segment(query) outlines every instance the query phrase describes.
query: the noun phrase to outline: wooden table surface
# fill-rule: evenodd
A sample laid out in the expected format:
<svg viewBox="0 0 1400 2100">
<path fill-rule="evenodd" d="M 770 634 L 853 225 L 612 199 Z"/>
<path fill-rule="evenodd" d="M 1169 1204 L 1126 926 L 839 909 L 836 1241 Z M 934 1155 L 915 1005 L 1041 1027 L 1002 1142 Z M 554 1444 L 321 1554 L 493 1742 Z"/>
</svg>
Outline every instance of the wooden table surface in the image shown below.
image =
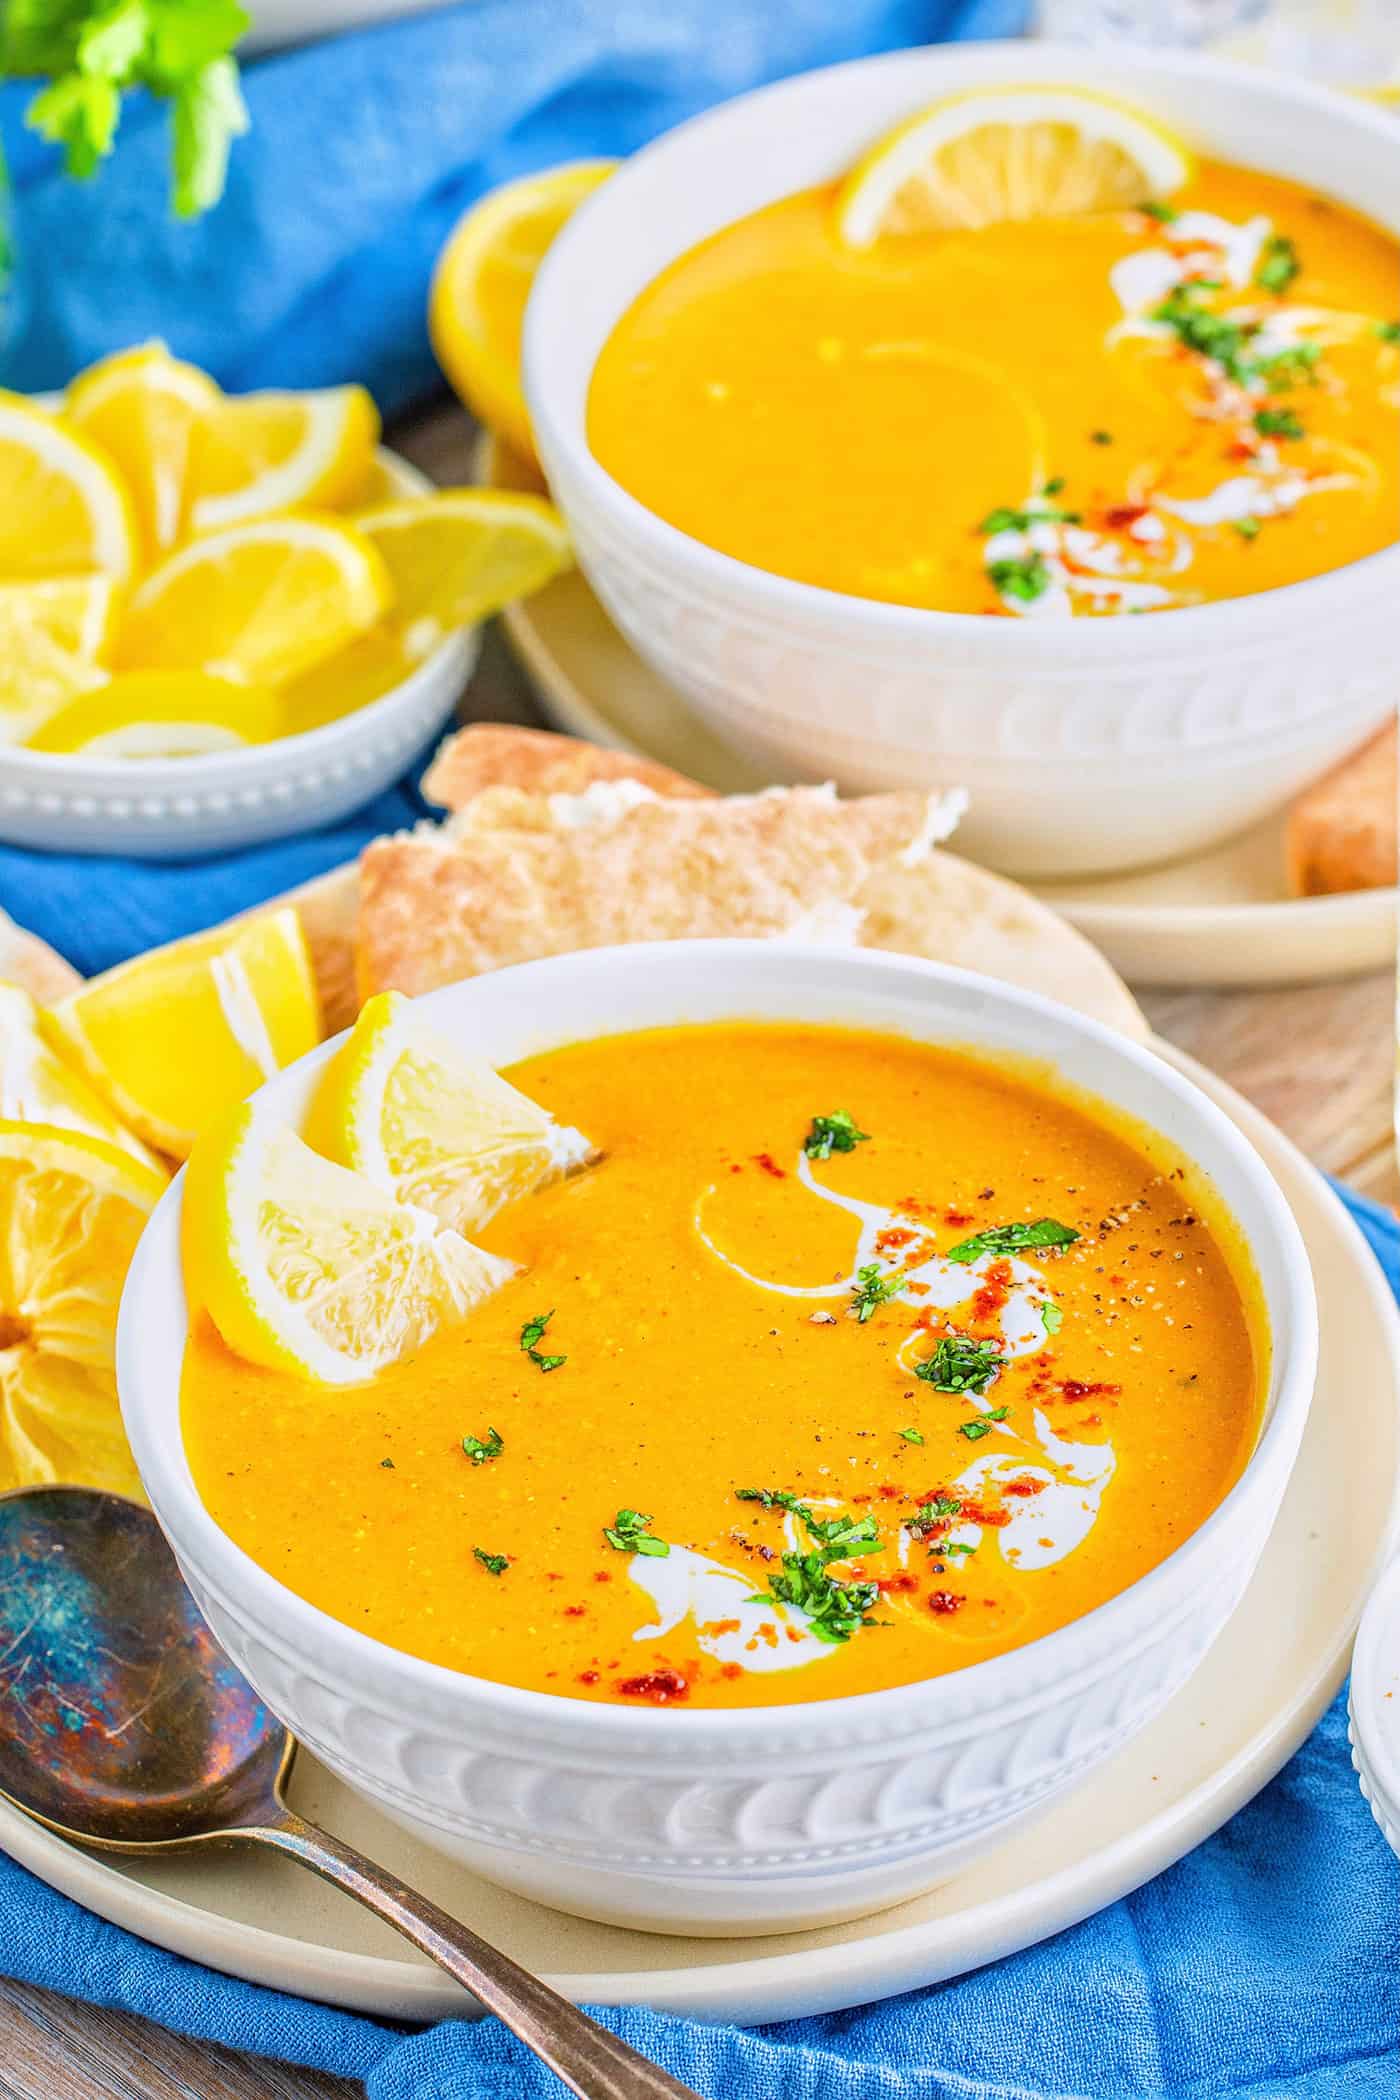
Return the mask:
<svg viewBox="0 0 1400 2100">
<path fill-rule="evenodd" d="M 1395 991 L 1391 972 L 1334 984 L 1249 991 L 1139 991 L 1153 1027 L 1247 1095 L 1323 1168 L 1387 1203 L 1400 1201 L 1391 1126 Z M 98 2010 L 0 1979 L 0 2100 L 337 2100 L 352 2100 L 359 2086 L 182 2040 L 129 2016 Z M 393 441 L 443 483 L 470 480 L 471 427 L 459 410 L 442 408 L 395 432 Z M 463 713 L 481 719 L 539 720 L 525 684 L 498 636 L 492 636 L 468 696 Z"/>
</svg>

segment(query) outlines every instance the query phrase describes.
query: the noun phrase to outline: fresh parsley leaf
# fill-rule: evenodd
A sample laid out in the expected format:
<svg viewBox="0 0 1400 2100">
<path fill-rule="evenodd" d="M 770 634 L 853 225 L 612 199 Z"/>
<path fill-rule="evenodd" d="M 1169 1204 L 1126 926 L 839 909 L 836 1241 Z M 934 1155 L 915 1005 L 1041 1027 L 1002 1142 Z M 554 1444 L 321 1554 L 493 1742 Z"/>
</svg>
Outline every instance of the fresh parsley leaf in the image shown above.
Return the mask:
<svg viewBox="0 0 1400 2100">
<path fill-rule="evenodd" d="M 946 1541 L 931 1545 L 928 1550 L 931 1555 L 945 1560 L 957 1557 L 965 1560 L 977 1551 L 976 1545 L 962 1541 Z"/>
<path fill-rule="evenodd" d="M 962 1502 L 958 1497 L 938 1496 L 918 1506 L 915 1516 L 907 1528 L 914 1534 L 920 1536 L 938 1524 L 959 1514 L 962 1508 Z"/>
<path fill-rule="evenodd" d="M 1063 1312 L 1058 1303 L 1052 1300 L 1045 1300 L 1040 1302 L 1039 1308 L 1041 1313 L 1044 1331 L 1048 1335 L 1057 1334 L 1061 1329 L 1063 1322 Z"/>
<path fill-rule="evenodd" d="M 996 560 L 987 566 L 990 580 L 999 593 L 1018 602 L 1034 603 L 1050 588 L 1052 578 L 1042 555 L 1034 551 L 1025 555 Z"/>
<path fill-rule="evenodd" d="M 868 1549 L 879 1546 L 879 1529 L 876 1519 L 870 1515 L 858 1519 L 846 1513 L 829 1519 L 817 1519 L 806 1509 L 799 1514 L 814 1544 L 827 1550 L 828 1558 L 846 1558 L 851 1549 Z"/>
<path fill-rule="evenodd" d="M 959 1424 L 959 1431 L 968 1441 L 979 1441 L 990 1433 L 991 1426 L 1006 1419 L 1009 1413 L 1009 1407 L 1003 1406 L 971 1420 Z"/>
<path fill-rule="evenodd" d="M 462 1438 L 462 1449 L 474 1466 L 483 1465 L 499 1457 L 505 1446 L 499 1430 L 491 1426 L 485 1441 L 469 1434 Z"/>
<path fill-rule="evenodd" d="M 809 1617 L 810 1630 L 818 1639 L 833 1645 L 843 1644 L 870 1622 L 867 1615 L 880 1600 L 876 1582 L 845 1582 L 828 1573 L 828 1554 L 816 1553 L 784 1553 L 781 1573 L 773 1577 L 769 1591 L 757 1593 L 751 1601 L 783 1603 L 805 1612 Z"/>
<path fill-rule="evenodd" d="M 1064 488 L 1064 478 L 1060 477 L 1045 485 L 1043 495 L 1034 499 L 1025 507 L 998 506 L 985 515 L 977 529 L 982 536 L 989 537 L 1007 532 L 1026 532 L 1038 523 L 1081 523 L 1082 513 L 1065 509 L 1044 499 Z"/>
<path fill-rule="evenodd" d="M 859 1143 L 868 1141 L 869 1134 L 859 1129 L 848 1112 L 840 1109 L 829 1115 L 813 1116 L 809 1131 L 803 1143 L 803 1150 L 810 1159 L 828 1160 L 834 1152 L 847 1153 L 853 1151 Z"/>
<path fill-rule="evenodd" d="M 917 1428 L 907 1427 L 901 1429 L 897 1432 L 900 1438 L 913 1445 L 922 1446 L 926 1441 L 924 1436 Z"/>
<path fill-rule="evenodd" d="M 1243 324 L 1218 314 L 1201 304 L 1201 296 L 1213 287 L 1201 284 L 1175 287 L 1166 300 L 1153 310 L 1151 318 L 1171 329 L 1185 347 L 1220 364 L 1230 378 L 1242 383 L 1249 374 L 1243 353 L 1248 340 L 1257 330 L 1253 324 Z"/>
<path fill-rule="evenodd" d="M 1042 497 L 1051 498 L 1063 492 L 1066 482 L 1064 475 L 1060 475 L 1047 480 L 1043 485 L 1040 492 Z"/>
<path fill-rule="evenodd" d="M 1400 320 L 1386 320 L 1375 323 L 1375 333 L 1381 341 L 1390 344 L 1400 344 Z"/>
<path fill-rule="evenodd" d="M 932 1355 L 914 1366 L 914 1374 L 937 1390 L 952 1393 L 972 1392 L 981 1395 L 997 1376 L 1002 1366 L 1002 1353 L 995 1343 L 957 1335 L 940 1337 Z"/>
<path fill-rule="evenodd" d="M 1172 223 L 1179 215 L 1177 209 L 1169 204 L 1160 200 L 1152 199 L 1141 203 L 1138 208 L 1143 213 L 1163 224 Z"/>
<path fill-rule="evenodd" d="M 380 1462 L 381 1469 L 394 1469 L 395 1463 L 392 1457 L 385 1457 Z"/>
<path fill-rule="evenodd" d="M 141 89 L 172 105 L 172 194 L 176 214 L 189 217 L 210 207 L 223 192 L 229 143 L 249 124 L 232 51 L 250 21 L 237 0 L 9 0 L 4 8 L 0 68 L 11 74 L 49 77 L 25 114 L 30 128 L 63 147 L 69 172 L 85 180 L 113 147 L 124 95 Z"/>
<path fill-rule="evenodd" d="M 501 1576 L 506 1570 L 509 1564 L 507 1555 L 489 1553 L 479 1546 L 474 1546 L 472 1550 L 477 1561 L 493 1576 Z"/>
<path fill-rule="evenodd" d="M 542 1372 L 549 1372 L 565 1364 L 568 1358 L 563 1355 L 548 1355 L 541 1353 L 538 1347 L 554 1314 L 553 1309 L 543 1315 L 535 1316 L 523 1325 L 520 1334 L 520 1348 Z"/>
<path fill-rule="evenodd" d="M 857 1271 L 857 1282 L 854 1288 L 852 1306 L 861 1324 L 865 1324 L 879 1307 L 902 1294 L 907 1280 L 902 1274 L 883 1275 L 877 1262 L 861 1266 Z"/>
<path fill-rule="evenodd" d="M 1261 435 L 1289 439 L 1300 439 L 1306 434 L 1304 426 L 1297 414 L 1290 408 L 1265 407 L 1257 411 L 1253 419 L 1255 428 Z"/>
<path fill-rule="evenodd" d="M 1081 1236 L 1077 1229 L 1068 1227 L 1050 1218 L 990 1227 L 948 1250 L 946 1260 L 965 1265 L 984 1255 L 1003 1255 L 1027 1249 L 1062 1247 L 1073 1243 Z"/>
<path fill-rule="evenodd" d="M 1322 357 L 1321 345 L 1301 342 L 1284 346 L 1276 351 L 1254 356 L 1251 362 L 1251 372 L 1266 378 L 1272 390 L 1285 390 L 1299 384 L 1318 385 L 1317 368 Z"/>
<path fill-rule="evenodd" d="M 1259 520 L 1252 516 L 1233 521 L 1235 530 L 1241 538 L 1247 541 L 1251 541 L 1257 538 L 1262 528 Z"/>
<path fill-rule="evenodd" d="M 1253 277 L 1256 285 L 1278 296 L 1283 296 L 1300 273 L 1302 266 L 1295 243 L 1288 236 L 1275 234 L 1265 244 Z"/>
<path fill-rule="evenodd" d="M 788 1491 L 764 1489 L 744 1488 L 735 1491 L 737 1500 L 756 1501 L 765 1509 L 780 1508 L 804 1518 L 809 1514 L 808 1505 L 795 1495 Z"/>
<path fill-rule="evenodd" d="M 615 1550 L 639 1554 L 645 1557 L 668 1557 L 670 1549 L 669 1544 L 652 1535 L 649 1529 L 652 1520 L 649 1515 L 626 1508 L 618 1510 L 613 1527 L 604 1527 L 604 1537 Z"/>
<path fill-rule="evenodd" d="M 1112 445 L 1114 441 L 1113 433 L 1106 429 L 1098 428 L 1090 432 L 1090 441 L 1097 446 L 1104 447 Z"/>
</svg>

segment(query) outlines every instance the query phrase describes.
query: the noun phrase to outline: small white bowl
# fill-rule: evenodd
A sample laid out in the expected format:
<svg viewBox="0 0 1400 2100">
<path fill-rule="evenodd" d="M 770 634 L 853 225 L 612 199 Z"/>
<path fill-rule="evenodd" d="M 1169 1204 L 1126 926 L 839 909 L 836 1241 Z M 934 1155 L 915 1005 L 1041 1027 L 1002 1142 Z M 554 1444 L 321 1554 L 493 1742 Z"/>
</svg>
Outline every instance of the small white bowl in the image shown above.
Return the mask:
<svg viewBox="0 0 1400 2100">
<path fill-rule="evenodd" d="M 0 841 L 59 852 L 192 859 L 330 825 L 398 781 L 417 755 L 448 722 L 476 664 L 480 631 L 474 627 L 448 636 L 404 681 L 370 702 L 320 727 L 268 743 L 180 759 L 124 759 L 53 754 L 0 744 Z M 431 492 L 429 480 L 396 454 L 381 450 L 380 458 L 411 495 Z"/>
<path fill-rule="evenodd" d="M 768 574 L 705 546 L 657 518 L 621 488 L 588 450 L 585 407 L 593 366 L 617 319 L 663 267 L 702 238 L 780 196 L 837 177 L 880 133 L 940 96 L 992 82 L 1066 81 L 1119 94 L 1170 124 L 1194 146 L 1314 186 L 1400 233 L 1400 148 L 1388 113 L 1302 81 L 1174 51 L 986 43 L 938 47 L 846 64 L 762 89 L 691 121 L 630 159 L 576 214 L 549 253 L 526 312 L 525 385 L 543 462 L 589 580 L 628 640 L 724 734 L 778 778 L 834 778 L 847 790 L 962 783 L 973 799 L 959 838 L 964 851 L 1014 873 L 1046 877 L 1146 864 L 1200 849 L 1263 817 L 1379 725 L 1394 704 L 1393 609 L 1400 595 L 1400 547 L 1280 590 L 1146 617 L 1031 621 L 934 612 L 859 599 Z"/>
<path fill-rule="evenodd" d="M 200 1607 L 242 1671 L 322 1762 L 416 1833 L 501 1884 L 568 1911 L 660 1931 L 761 1933 L 848 1918 L 924 1891 L 1039 1812 L 1139 1730 L 1193 1671 L 1240 1598 L 1278 1510 L 1308 1410 L 1316 1361 L 1316 1311 L 1307 1257 L 1287 1204 L 1257 1155 L 1217 1108 L 1149 1051 L 1051 1001 L 963 972 L 889 955 L 754 942 L 704 941 L 581 952 L 477 978 L 431 995 L 423 1005 L 437 1027 L 493 1065 L 608 1031 L 731 1018 L 858 1024 L 926 1040 L 1034 1056 L 1156 1131 L 1164 1164 L 1188 1158 L 1209 1177 L 1245 1235 L 1261 1279 L 1274 1341 L 1267 1412 L 1256 1448 L 1239 1482 L 1197 1532 L 1149 1574 L 1077 1622 L 1018 1650 L 932 1681 L 841 1699 L 736 1711 L 638 1711 L 503 1686 L 429 1664 L 380 1644 L 301 1600 L 237 1548 L 203 1508 L 182 1442 L 178 1388 L 188 1322 L 178 1253 L 183 1176 L 161 1202 L 138 1248 L 123 1298 L 116 1351 L 124 1419 L 146 1488 Z M 300 1119 L 331 1046 L 325 1046 L 260 1091 L 257 1113 L 279 1123 Z"/>
</svg>

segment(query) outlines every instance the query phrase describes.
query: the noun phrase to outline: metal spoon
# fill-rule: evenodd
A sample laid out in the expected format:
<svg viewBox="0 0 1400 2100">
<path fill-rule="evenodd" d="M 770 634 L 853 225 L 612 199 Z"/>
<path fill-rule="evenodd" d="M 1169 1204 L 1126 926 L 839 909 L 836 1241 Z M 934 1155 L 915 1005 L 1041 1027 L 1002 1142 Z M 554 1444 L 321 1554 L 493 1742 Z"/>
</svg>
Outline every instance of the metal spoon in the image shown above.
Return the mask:
<svg viewBox="0 0 1400 2100">
<path fill-rule="evenodd" d="M 282 1792 L 297 1745 L 238 1672 L 201 1618 L 155 1520 L 145 1509 L 115 1494 L 53 1485 L 0 1495 L 0 1795 L 67 1840 L 122 1854 L 153 1854 L 243 1843 L 266 1846 L 311 1868 L 381 1917 L 467 1988 L 582 2100 L 699 2100 L 697 2096 L 430 1901 L 285 1805 Z"/>
</svg>

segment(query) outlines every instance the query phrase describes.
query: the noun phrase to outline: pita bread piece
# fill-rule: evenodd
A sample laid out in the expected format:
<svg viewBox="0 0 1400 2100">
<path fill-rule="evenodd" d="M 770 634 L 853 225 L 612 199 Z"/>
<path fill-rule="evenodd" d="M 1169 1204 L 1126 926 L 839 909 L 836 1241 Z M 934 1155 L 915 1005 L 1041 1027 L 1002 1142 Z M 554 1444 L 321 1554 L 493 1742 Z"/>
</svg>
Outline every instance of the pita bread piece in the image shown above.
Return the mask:
<svg viewBox="0 0 1400 2100">
<path fill-rule="evenodd" d="M 422 790 L 428 800 L 455 812 L 463 809 L 486 788 L 511 787 L 535 795 L 580 793 L 596 781 L 631 779 L 664 797 L 699 798 L 711 792 L 658 762 L 549 732 L 502 724 L 476 723 L 445 739 L 424 776 Z"/>
<path fill-rule="evenodd" d="M 1397 729 L 1393 723 L 1301 795 L 1292 806 L 1287 821 L 1285 850 L 1289 890 L 1296 897 L 1388 887 L 1397 882 Z"/>
<path fill-rule="evenodd" d="M 799 788 L 730 799 L 659 799 L 624 783 L 597 783 L 580 795 L 514 799 L 508 789 L 477 797 L 462 828 L 375 841 L 362 856 L 357 960 L 360 996 L 392 988 L 412 994 L 526 959 L 619 943 L 694 937 L 774 936 L 855 939 L 860 922 L 854 900 L 874 864 L 917 847 L 929 829 L 930 798 L 922 794 L 871 796 L 844 804 L 823 789 Z"/>
</svg>

